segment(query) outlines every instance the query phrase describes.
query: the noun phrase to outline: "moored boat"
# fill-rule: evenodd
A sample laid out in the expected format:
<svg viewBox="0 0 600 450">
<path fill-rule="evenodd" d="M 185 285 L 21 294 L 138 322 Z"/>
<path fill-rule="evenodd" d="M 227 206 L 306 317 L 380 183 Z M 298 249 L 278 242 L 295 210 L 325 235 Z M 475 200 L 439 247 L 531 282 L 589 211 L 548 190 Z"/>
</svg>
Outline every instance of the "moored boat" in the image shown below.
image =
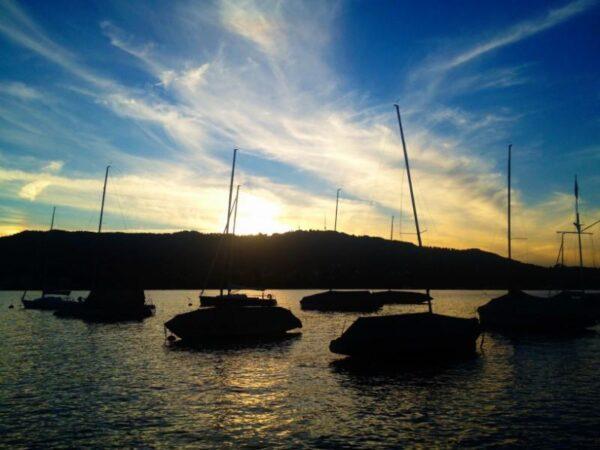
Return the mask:
<svg viewBox="0 0 600 450">
<path fill-rule="evenodd" d="M 562 333 L 581 330 L 593 326 L 598 323 L 598 315 L 593 313 L 584 297 L 577 297 L 565 292 L 546 298 L 531 295 L 519 290 L 512 290 L 503 296 L 493 299 L 485 305 L 478 308 L 481 324 L 484 329 L 507 332 L 546 333 Z"/>
<path fill-rule="evenodd" d="M 431 299 L 427 299 L 428 312 L 367 317 L 360 317 L 338 338 L 331 341 L 329 348 L 331 352 L 348 356 L 357 359 L 366 359 L 399 363 L 409 359 L 417 359 L 430 361 L 439 359 L 460 357 L 476 353 L 476 340 L 480 334 L 479 320 L 435 314 L 432 312 Z M 422 241 L 413 189 L 408 156 L 398 105 L 395 105 L 403 148 L 418 243 L 422 248 Z"/>
<path fill-rule="evenodd" d="M 22 304 L 25 309 L 50 310 L 56 310 L 67 304 L 73 303 L 69 296 L 71 292 L 66 290 L 56 291 L 45 290 L 47 291 L 43 291 L 42 296 L 34 299 L 25 299 L 26 293 L 25 291 L 21 299 Z"/>
<path fill-rule="evenodd" d="M 140 321 L 146 318 L 151 317 L 154 313 L 154 305 L 146 303 L 144 290 L 138 289 L 95 289 L 90 292 L 87 298 L 77 302 L 71 302 L 64 304 L 54 312 L 55 316 L 62 318 L 75 318 L 90 322 L 107 322 Z"/>
<path fill-rule="evenodd" d="M 70 302 L 62 305 L 54 312 L 55 316 L 63 318 L 74 318 L 92 322 L 114 322 L 142 320 L 153 315 L 155 309 L 154 305 L 146 303 L 144 289 L 134 288 L 111 287 L 109 283 L 98 283 L 96 270 L 94 270 L 93 282 L 95 286 L 85 299 L 80 298 L 78 302 Z M 99 246 L 102 229 L 105 201 L 110 164 L 106 169 L 103 188 L 98 229 L 97 233 Z M 94 263 L 97 270 L 97 259 Z"/>
<path fill-rule="evenodd" d="M 399 362 L 406 360 L 467 356 L 476 352 L 476 342 L 480 332 L 479 324 L 477 319 L 468 319 L 425 312 L 420 313 L 365 317 L 358 318 L 341 336 L 330 343 L 330 351 L 334 353 L 361 359 L 392 360 Z"/>
<path fill-rule="evenodd" d="M 276 306 L 278 301 L 269 294 L 265 297 L 255 297 L 244 294 L 228 293 L 225 293 L 213 296 L 200 295 L 200 306 L 205 307 L 220 307 L 243 306 L 257 306 L 261 307 L 272 306 Z"/>
<path fill-rule="evenodd" d="M 517 289 L 509 289 L 508 293 L 493 299 L 486 304 L 478 308 L 482 328 L 504 332 L 559 334 L 584 330 L 598 323 L 600 319 L 600 310 L 594 296 L 586 296 L 582 289 L 579 293 L 565 291 L 547 298 L 534 296 Z M 508 263 L 509 285 L 512 265 L 511 208 L 511 153 L 512 145 L 508 146 L 508 229 Z M 579 238 L 579 251 L 580 271 L 583 271 L 583 263 L 581 241 L 581 225 L 579 217 L 578 201 L 579 191 L 575 177 L 575 220 L 574 224 Z M 562 243 L 560 251 L 565 251 Z"/>
<path fill-rule="evenodd" d="M 252 338 L 268 338 L 285 337 L 288 331 L 302 327 L 302 322 L 287 309 L 275 306 L 260 307 L 243 306 L 234 308 L 218 307 L 207 307 L 177 315 L 165 323 L 165 327 L 182 341 L 192 344 L 199 344 L 217 341 L 232 340 Z"/>
<path fill-rule="evenodd" d="M 330 311 L 333 312 L 374 312 L 381 309 L 383 303 L 381 300 L 372 295 L 371 291 L 345 291 L 330 290 L 306 296 L 300 300 L 302 310 Z"/>
<path fill-rule="evenodd" d="M 429 290 L 425 293 L 420 292 L 392 290 L 388 290 L 371 292 L 373 296 L 378 299 L 384 304 L 423 304 L 433 299 L 429 294 Z"/>
<path fill-rule="evenodd" d="M 234 341 L 241 339 L 247 343 L 249 339 L 276 338 L 285 338 L 288 331 L 302 327 L 302 323 L 290 310 L 276 306 L 276 301 L 272 298 L 261 299 L 240 294 L 232 294 L 230 289 L 222 288 L 220 294 L 216 296 L 206 296 L 200 295 L 201 307 L 195 310 L 177 315 L 165 323 L 164 327 L 184 342 L 195 345 L 210 344 Z M 232 205 L 232 197 L 237 150 L 234 149 L 229 191 L 229 197 L 227 209 L 227 219 L 223 237 L 230 244 L 229 233 L 231 215 L 235 212 Z M 230 245 L 227 262 L 227 285 L 230 286 L 229 280 L 231 264 L 231 245 Z M 237 210 L 239 187 L 235 202 L 235 211 Z M 210 302 L 217 306 L 207 306 Z M 234 223 L 233 233 L 235 233 L 235 218 Z"/>
</svg>

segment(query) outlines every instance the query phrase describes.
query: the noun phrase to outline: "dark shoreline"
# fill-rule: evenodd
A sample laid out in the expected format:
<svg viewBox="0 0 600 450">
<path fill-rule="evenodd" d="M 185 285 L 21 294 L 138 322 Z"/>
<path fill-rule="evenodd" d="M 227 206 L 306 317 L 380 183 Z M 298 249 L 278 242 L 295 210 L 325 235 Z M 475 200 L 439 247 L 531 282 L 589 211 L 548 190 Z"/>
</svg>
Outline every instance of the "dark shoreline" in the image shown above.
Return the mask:
<svg viewBox="0 0 600 450">
<path fill-rule="evenodd" d="M 230 279 L 233 287 L 283 289 L 390 289 L 417 289 L 470 290 L 505 290 L 509 285 L 530 290 L 544 290 L 577 289 L 581 287 L 579 269 L 575 267 L 546 267 L 514 261 L 511 265 L 511 283 L 509 283 L 509 263 L 507 259 L 492 253 L 476 249 L 461 250 L 431 247 L 419 248 L 411 243 L 364 236 L 355 236 L 327 231 L 297 231 L 272 235 L 236 236 L 232 238 L 233 247 Z M 69 288 L 73 290 L 85 290 L 95 283 L 124 287 L 164 290 L 209 288 L 218 289 L 226 280 L 227 267 L 221 235 L 184 232 L 167 234 L 70 232 L 55 230 L 51 232 L 28 231 L 0 238 L 0 290 L 14 290 L 52 288 Z M 583 272 L 584 288 L 600 290 L 600 269 L 585 268 Z"/>
</svg>

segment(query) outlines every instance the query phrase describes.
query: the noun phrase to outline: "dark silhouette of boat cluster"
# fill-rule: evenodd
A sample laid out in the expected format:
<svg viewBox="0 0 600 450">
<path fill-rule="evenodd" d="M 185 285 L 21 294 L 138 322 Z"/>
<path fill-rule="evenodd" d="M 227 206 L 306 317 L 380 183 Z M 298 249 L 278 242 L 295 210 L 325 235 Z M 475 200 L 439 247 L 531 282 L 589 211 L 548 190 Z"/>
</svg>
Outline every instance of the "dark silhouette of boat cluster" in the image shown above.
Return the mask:
<svg viewBox="0 0 600 450">
<path fill-rule="evenodd" d="M 538 297 L 526 293 L 514 287 L 511 287 L 506 295 L 501 296 L 478 308 L 478 312 L 482 326 L 486 329 L 504 332 L 517 332 L 558 334 L 568 332 L 576 332 L 593 326 L 600 321 L 600 294 L 586 294 L 582 289 L 578 291 L 564 291 L 547 298 Z M 507 228 L 508 268 L 509 284 L 512 286 L 512 272 L 511 197 L 511 175 L 512 145 L 508 145 Z M 582 228 L 579 215 L 579 187 L 575 177 L 575 220 L 574 224 L 578 238 L 580 277 L 581 281 L 583 270 L 583 256 L 581 240 Z M 564 252 L 564 240 L 559 251 Z"/>
<path fill-rule="evenodd" d="M 429 302 L 433 298 L 427 293 L 407 291 L 388 290 L 382 291 L 371 291 L 365 290 L 359 291 L 337 290 L 330 289 L 330 290 L 306 296 L 300 300 L 301 306 L 303 310 L 311 310 L 327 312 L 374 312 L 380 310 L 385 304 L 423 304 Z"/>
<path fill-rule="evenodd" d="M 506 332 L 549 333 L 553 334 L 583 330 L 600 322 L 600 294 L 590 294 L 583 291 L 564 291 L 548 298 L 535 297 L 513 287 L 505 294 L 478 308 L 479 319 L 456 317 L 434 313 L 429 288 L 424 292 L 403 291 L 390 289 L 381 291 L 357 290 L 352 291 L 331 289 L 304 297 L 300 302 L 302 309 L 329 312 L 376 312 L 387 304 L 428 305 L 425 312 L 360 317 L 328 346 L 331 352 L 357 359 L 403 362 L 409 360 L 435 360 L 475 355 L 477 339 L 485 329 Z M 231 263 L 239 197 L 239 185 L 234 200 L 233 195 L 237 152 L 235 148 L 230 178 L 226 225 L 218 248 L 226 247 L 226 276 L 217 295 L 204 295 L 204 289 L 199 295 L 199 308 L 175 316 L 163 324 L 170 333 L 169 341 L 178 340 L 195 346 L 213 343 L 285 338 L 291 331 L 302 327 L 302 323 L 290 310 L 277 306 L 277 300 L 270 295 L 251 296 L 233 291 L 231 281 Z M 154 306 L 147 304 L 143 289 L 123 289 L 100 283 L 95 283 L 87 298 L 71 299 L 68 291 L 45 290 L 40 298 L 28 300 L 23 293 L 22 302 L 25 309 L 54 310 L 57 317 L 81 319 L 92 322 L 112 322 L 142 320 L 153 315 Z M 399 107 L 395 106 L 409 186 L 417 239 L 420 249 L 423 244 L 413 189 L 409 160 Z M 511 231 L 511 145 L 508 152 L 508 260 L 507 273 L 510 281 L 512 268 Z M 582 229 L 578 208 L 578 188 L 576 179 L 575 184 L 576 233 L 579 238 L 580 271 L 583 271 L 581 240 Z M 105 198 L 109 169 L 108 165 L 105 175 L 98 236 L 101 232 Z M 339 188 L 336 195 L 336 229 L 339 194 Z M 54 209 L 51 230 L 54 222 Z"/>
</svg>

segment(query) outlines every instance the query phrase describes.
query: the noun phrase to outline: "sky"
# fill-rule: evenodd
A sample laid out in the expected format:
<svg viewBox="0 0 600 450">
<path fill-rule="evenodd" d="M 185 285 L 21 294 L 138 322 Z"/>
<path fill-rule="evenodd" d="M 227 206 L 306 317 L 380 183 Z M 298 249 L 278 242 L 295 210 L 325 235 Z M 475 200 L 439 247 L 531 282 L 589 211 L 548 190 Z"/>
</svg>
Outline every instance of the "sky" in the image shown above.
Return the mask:
<svg viewBox="0 0 600 450">
<path fill-rule="evenodd" d="M 513 256 L 522 261 L 552 265 L 560 244 L 556 230 L 572 230 L 574 217 L 573 178 L 579 176 L 582 222 L 589 225 L 600 218 L 600 2 L 591 0 L 482 2 L 476 1 L 205 1 L 84 2 L 0 1 L 0 235 L 48 228 L 53 206 L 57 207 L 55 227 L 68 230 L 96 230 L 105 168 L 111 164 L 103 230 L 163 232 L 182 230 L 222 232 L 226 217 L 229 176 L 233 148 L 239 148 L 235 185 L 241 184 L 237 231 L 242 234 L 333 228 L 336 190 L 342 188 L 337 231 L 389 238 L 391 217 L 395 216 L 395 239 L 416 242 L 406 174 L 394 103 L 400 106 L 425 246 L 475 248 L 506 254 L 506 184 L 507 144 L 513 143 Z M 600 243 L 585 235 L 585 265 L 600 264 Z M 567 236 L 567 262 L 575 263 L 575 240 Z"/>
</svg>

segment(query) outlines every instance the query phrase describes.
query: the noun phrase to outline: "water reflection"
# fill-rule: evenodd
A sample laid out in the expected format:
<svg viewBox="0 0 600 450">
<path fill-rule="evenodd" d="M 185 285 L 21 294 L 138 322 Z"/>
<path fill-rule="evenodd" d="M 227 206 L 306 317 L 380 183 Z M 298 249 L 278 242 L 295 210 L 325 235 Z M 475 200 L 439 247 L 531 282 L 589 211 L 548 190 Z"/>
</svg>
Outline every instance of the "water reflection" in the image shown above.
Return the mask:
<svg viewBox="0 0 600 450">
<path fill-rule="evenodd" d="M 151 294 L 157 306 L 157 315 L 142 323 L 111 325 L 60 320 L 42 312 L 6 308 L 16 296 L 0 292 L 0 447 L 55 447 L 328 448 L 370 448 L 479 446 L 534 446 L 542 441 L 565 447 L 591 447 L 597 444 L 597 418 L 600 414 L 600 382 L 597 377 L 600 337 L 597 332 L 555 340 L 532 338 L 509 338 L 488 333 L 477 359 L 423 367 L 352 367 L 328 350 L 329 341 L 355 320 L 356 314 L 320 314 L 300 311 L 298 302 L 307 291 L 275 291 L 280 305 L 290 308 L 304 323 L 303 334 L 283 341 L 202 350 L 165 346 L 163 322 L 189 308 L 187 298 L 196 298 L 197 292 L 156 291 Z M 435 292 L 435 312 L 473 318 L 477 308 L 499 292 Z M 391 304 L 381 314 L 405 312 L 411 309 Z"/>
</svg>

